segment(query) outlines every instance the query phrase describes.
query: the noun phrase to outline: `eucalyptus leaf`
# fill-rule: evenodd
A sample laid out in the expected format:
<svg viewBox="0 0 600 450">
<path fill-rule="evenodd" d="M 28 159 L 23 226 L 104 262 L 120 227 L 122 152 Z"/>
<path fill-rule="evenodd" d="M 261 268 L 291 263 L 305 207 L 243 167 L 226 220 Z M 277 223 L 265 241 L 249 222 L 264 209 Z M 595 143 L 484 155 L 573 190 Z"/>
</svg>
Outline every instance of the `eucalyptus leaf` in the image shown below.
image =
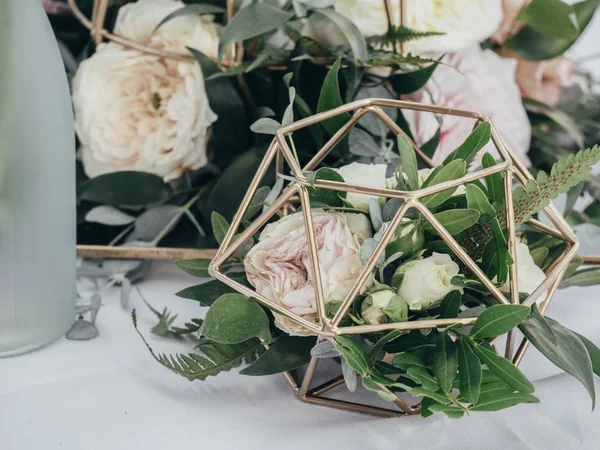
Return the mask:
<svg viewBox="0 0 600 450">
<path fill-rule="evenodd" d="M 310 337 L 301 337 L 284 334 L 281 337 L 277 338 L 273 344 L 252 364 L 240 371 L 240 375 L 261 376 L 287 372 L 298 368 L 308 363 L 311 358 L 311 349 L 315 343 L 315 339 Z"/>
<path fill-rule="evenodd" d="M 289 87 L 289 104 L 286 108 L 283 115 L 282 122 L 282 126 L 286 126 L 291 124 L 294 120 L 293 108 L 296 94 L 296 89 L 293 87 Z"/>
<path fill-rule="evenodd" d="M 215 301 L 207 312 L 204 321 L 201 331 L 202 335 L 215 342 L 223 344 L 236 344 L 244 342 L 252 338 L 257 337 L 267 342 L 271 341 L 269 318 L 263 309 L 254 301 L 240 294 L 225 294 Z"/>
<path fill-rule="evenodd" d="M 373 238 L 367 238 L 361 246 L 359 251 L 359 255 L 363 264 L 367 264 L 374 252 L 378 244 L 378 242 Z M 382 264 L 385 260 L 385 255 L 382 254 L 379 258 L 377 264 L 378 265 Z"/>
<path fill-rule="evenodd" d="M 122 226 L 127 225 L 135 221 L 135 217 L 125 213 L 117 208 L 107 205 L 101 205 L 91 209 L 85 216 L 85 220 L 88 222 L 98 223 L 110 226 Z"/>
<path fill-rule="evenodd" d="M 341 356 L 339 352 L 332 343 L 332 342 L 328 340 L 324 340 L 315 345 L 311 350 L 310 355 L 314 358 L 332 358 Z"/>
<path fill-rule="evenodd" d="M 164 182 L 161 177 L 150 173 L 131 171 L 121 171 L 104 174 L 81 183 L 80 188 L 80 199 L 110 205 L 133 206 L 143 206 L 154 205 L 166 202 L 172 195 L 172 191 L 169 185 Z M 131 188 L 135 185 L 135 189 Z"/>
<path fill-rule="evenodd" d="M 202 306 L 210 306 L 221 296 L 228 293 L 236 293 L 232 288 L 218 280 L 213 280 L 208 282 L 186 288 L 176 293 L 176 296 L 197 301 Z M 249 287 L 251 287 L 244 272 L 239 273 L 232 273 L 227 276 Z"/>
<path fill-rule="evenodd" d="M 271 190 L 268 186 L 263 186 L 258 188 L 251 200 L 251 201 L 242 219 L 243 221 L 252 219 L 256 215 L 263 210 L 263 207 L 268 196 Z"/>
<path fill-rule="evenodd" d="M 228 23 L 222 31 L 219 43 L 218 61 L 220 62 L 225 52 L 230 44 L 259 36 L 274 30 L 280 27 L 292 17 L 293 13 L 287 12 L 264 3 L 256 3 L 244 7 L 239 10 Z"/>
<path fill-rule="evenodd" d="M 282 126 L 280 123 L 273 119 L 268 117 L 263 117 L 254 122 L 250 127 L 251 131 L 255 133 L 260 134 L 275 135 Z"/>
<path fill-rule="evenodd" d="M 155 31 L 167 22 L 177 17 L 189 15 L 194 15 L 198 16 L 210 14 L 217 14 L 224 13 L 227 11 L 219 6 L 203 3 L 193 4 L 187 5 L 181 8 L 176 10 L 168 15 L 160 21 L 158 25 L 156 26 Z"/>
<path fill-rule="evenodd" d="M 342 373 L 347 389 L 351 392 L 355 392 L 357 388 L 358 382 L 358 375 L 356 371 L 352 369 L 352 367 L 347 363 L 345 359 L 341 359 L 341 365 Z"/>
<path fill-rule="evenodd" d="M 269 207 L 279 196 L 283 188 L 284 182 L 284 178 L 278 178 L 273 186 L 270 190 L 264 201 L 264 205 L 262 209 L 264 213 Z"/>
<path fill-rule="evenodd" d="M 350 20 L 337 12 L 332 8 L 327 9 L 319 9 L 314 12 L 323 15 L 338 27 L 347 41 L 350 47 L 354 61 L 366 61 L 368 58 L 368 53 L 365 38 L 356 25 Z"/>
<path fill-rule="evenodd" d="M 378 201 L 374 198 L 369 198 L 369 212 L 370 218 L 373 228 L 377 232 L 383 226 L 383 222 L 382 209 Z"/>
<path fill-rule="evenodd" d="M 166 204 L 148 210 L 136 218 L 134 230 L 128 237 L 128 241 L 138 241 L 151 242 L 161 235 L 165 235 L 172 231 L 178 224 L 184 212 L 184 208 L 179 206 Z"/>
<path fill-rule="evenodd" d="M 373 137 L 367 132 L 358 128 L 352 128 L 349 134 L 349 146 L 350 152 L 356 155 L 373 158 L 380 156 L 382 152 L 380 146 L 375 141 Z"/>
<path fill-rule="evenodd" d="M 600 268 L 588 268 L 576 272 L 568 278 L 562 281 L 560 287 L 563 288 L 575 286 L 591 286 L 595 285 L 600 284 Z"/>
</svg>

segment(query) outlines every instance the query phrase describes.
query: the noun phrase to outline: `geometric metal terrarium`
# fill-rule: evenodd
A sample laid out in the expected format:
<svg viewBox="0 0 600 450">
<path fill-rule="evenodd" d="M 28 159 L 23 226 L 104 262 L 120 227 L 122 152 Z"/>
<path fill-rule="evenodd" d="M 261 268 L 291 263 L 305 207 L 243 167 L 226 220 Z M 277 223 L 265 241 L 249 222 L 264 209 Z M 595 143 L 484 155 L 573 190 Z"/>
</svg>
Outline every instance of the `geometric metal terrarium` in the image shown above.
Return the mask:
<svg viewBox="0 0 600 450">
<path fill-rule="evenodd" d="M 352 326 L 342 326 L 340 323 L 368 278 L 401 221 L 407 213 L 416 212 L 434 229 L 465 267 L 480 281 L 499 304 L 519 303 L 516 245 L 516 224 L 513 203 L 513 180 L 525 186 L 533 177 L 502 141 L 491 123 L 491 139 L 500 158 L 496 165 L 468 173 L 460 178 L 414 191 L 375 188 L 342 182 L 316 179 L 310 182 L 305 173 L 316 170 L 325 158 L 342 140 L 365 114 L 372 114 L 394 134 L 409 138 L 381 107 L 421 111 L 435 114 L 458 116 L 480 122 L 490 120 L 484 113 L 389 99 L 364 99 L 297 121 L 280 129 L 273 140 L 209 269 L 211 275 L 240 293 L 252 298 L 265 307 L 293 322 L 320 341 L 340 335 L 357 334 L 362 335 L 394 330 L 406 331 L 450 326 L 454 324 L 472 325 L 477 317 L 467 317 Z M 309 188 L 315 188 L 356 193 L 401 200 L 401 205 L 347 296 L 333 317 L 327 317 L 309 195 Z M 224 273 L 220 268 L 247 241 L 277 214 L 285 213 L 299 201 L 301 207 L 310 253 L 318 320 L 312 322 L 295 314 Z M 435 217 L 422 201 L 425 197 L 494 175 L 502 174 L 504 187 L 508 249 L 515 263 L 510 266 L 509 280 L 510 294 L 505 296 L 480 268 L 477 263 Z M 577 238 L 565 220 L 551 204 L 542 210 L 554 227 L 547 226 L 534 219 L 527 220 L 528 225 L 565 243 L 565 250 L 545 271 L 546 279 L 522 302 L 529 307 L 544 296 L 538 307 L 543 314 L 578 248 Z M 310 403 L 385 416 L 419 414 L 420 405 L 410 403 L 396 395 L 394 402 L 399 409 L 387 409 L 323 397 L 326 392 L 343 383 L 342 376 L 316 387 L 311 386 L 319 359 L 312 358 L 301 382 L 291 373 L 284 374 L 299 399 Z M 304 167 L 300 166 L 288 143 L 289 136 L 299 130 L 340 115 L 352 113 L 350 118 Z M 273 203 L 245 229 L 240 231 L 242 219 L 263 178 L 274 162 L 278 174 L 283 174 L 286 162 L 293 178 Z M 507 334 L 504 356 L 516 364 L 520 362 L 528 346 L 527 340 L 523 338 L 515 353 L 515 330 Z M 430 167 L 434 167 L 432 161 L 411 141 L 418 158 Z"/>
</svg>

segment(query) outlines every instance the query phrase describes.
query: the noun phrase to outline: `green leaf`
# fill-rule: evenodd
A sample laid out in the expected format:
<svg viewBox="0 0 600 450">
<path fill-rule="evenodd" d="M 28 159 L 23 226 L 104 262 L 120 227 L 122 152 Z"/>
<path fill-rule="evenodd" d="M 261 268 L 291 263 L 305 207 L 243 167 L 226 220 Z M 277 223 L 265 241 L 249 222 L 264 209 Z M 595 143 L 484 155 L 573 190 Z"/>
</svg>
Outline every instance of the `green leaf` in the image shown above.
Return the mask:
<svg viewBox="0 0 600 450">
<path fill-rule="evenodd" d="M 250 127 L 251 131 L 258 134 L 276 135 L 277 131 L 283 126 L 280 123 L 273 119 L 268 117 L 263 117 L 254 122 Z"/>
<path fill-rule="evenodd" d="M 351 21 L 342 15 L 338 13 L 332 8 L 326 9 L 315 9 L 314 12 L 324 16 L 336 25 L 340 30 L 346 39 L 351 49 L 354 61 L 364 61 L 368 58 L 368 54 L 366 42 L 362 34 L 356 25 Z"/>
<path fill-rule="evenodd" d="M 508 266 L 513 263 L 512 259 L 508 250 L 508 245 L 498 219 L 495 217 L 490 223 L 492 230 L 492 240 L 496 250 L 495 255 L 497 274 L 497 282 L 503 284 L 508 280 Z"/>
<path fill-rule="evenodd" d="M 217 212 L 213 212 L 211 216 L 211 221 L 213 233 L 218 243 L 221 244 L 230 226 L 226 219 L 221 215 Z"/>
<path fill-rule="evenodd" d="M 257 214 L 262 211 L 265 201 L 271 189 L 269 186 L 263 186 L 258 188 L 253 197 L 242 219 L 244 221 L 252 219 Z"/>
<path fill-rule="evenodd" d="M 211 260 L 209 259 L 199 258 L 197 259 L 179 260 L 175 262 L 178 267 L 187 273 L 194 276 L 203 278 L 206 277 L 210 277 L 208 270 Z M 239 264 L 239 263 L 234 261 L 230 261 L 223 264 L 221 267 L 222 270 L 225 270 Z"/>
<path fill-rule="evenodd" d="M 600 377 L 600 350 L 595 344 L 585 337 L 575 332 L 574 332 L 586 348 L 590 357 L 592 364 L 593 371 L 596 375 Z"/>
<path fill-rule="evenodd" d="M 412 145 L 408 139 L 402 135 L 398 135 L 397 138 L 398 149 L 402 163 L 402 168 L 407 177 L 407 183 L 410 190 L 415 190 L 419 189 L 418 172 L 418 165 L 415 151 Z"/>
<path fill-rule="evenodd" d="M 470 209 L 474 209 L 478 211 L 482 214 L 486 214 L 492 217 L 496 217 L 496 212 L 483 191 L 479 187 L 474 184 L 468 184 L 466 187 L 466 191 L 467 207 Z"/>
<path fill-rule="evenodd" d="M 302 366 L 310 361 L 311 357 L 310 352 L 316 342 L 314 338 L 308 337 L 300 337 L 284 334 L 271 345 L 269 349 L 252 364 L 239 372 L 240 374 L 254 376 L 259 376 L 275 374 L 290 371 Z"/>
<path fill-rule="evenodd" d="M 466 163 L 462 160 L 455 160 L 444 166 L 437 173 L 434 171 L 426 181 L 428 186 L 432 186 L 438 184 L 463 177 L 466 172 Z M 422 199 L 423 204 L 429 208 L 434 208 L 440 205 L 450 198 L 456 189 L 457 188 L 451 188 L 439 193 L 428 196 Z"/>
<path fill-rule="evenodd" d="M 508 332 L 520 324 L 529 315 L 531 310 L 527 305 L 508 304 L 506 305 L 495 305 L 488 308 L 480 314 L 471 331 L 470 336 L 475 339 L 490 338 L 498 336 Z"/>
<path fill-rule="evenodd" d="M 437 380 L 429 373 L 429 371 L 420 367 L 413 366 L 407 369 L 407 375 L 412 379 L 417 382 L 422 384 L 424 388 L 428 390 L 433 392 L 437 391 L 440 387 Z"/>
<path fill-rule="evenodd" d="M 378 340 L 369 350 L 367 354 L 367 358 L 370 364 L 374 364 L 378 353 L 383 347 L 387 343 L 392 341 L 398 337 L 402 335 L 402 332 L 398 330 L 393 330 Z"/>
<path fill-rule="evenodd" d="M 340 92 L 339 81 L 338 79 L 341 62 L 341 56 L 333 65 L 325 77 L 318 101 L 317 111 L 318 113 L 328 111 L 342 105 L 343 103 Z M 331 137 L 349 120 L 350 116 L 348 113 L 343 113 L 321 122 L 323 126 Z"/>
<path fill-rule="evenodd" d="M 392 362 L 394 366 L 406 371 L 412 367 L 419 367 L 427 370 L 427 365 L 423 362 L 421 358 L 411 353 L 405 352 L 406 353 L 401 353 L 395 356 Z"/>
<path fill-rule="evenodd" d="M 254 337 L 260 338 L 268 342 L 271 338 L 269 327 L 269 319 L 265 312 L 258 304 L 247 297 L 240 294 L 225 294 L 215 301 L 206 314 L 201 332 L 206 337 L 212 341 L 225 344 L 238 344 Z"/>
<path fill-rule="evenodd" d="M 218 6 L 208 4 L 204 4 L 195 4 L 187 5 L 181 8 L 176 10 L 162 19 L 156 27 L 155 32 L 159 28 L 165 23 L 177 17 L 188 15 L 195 15 L 200 16 L 210 14 L 216 14 L 225 13 L 226 10 Z"/>
<path fill-rule="evenodd" d="M 444 211 L 435 214 L 436 219 L 437 219 L 451 235 L 456 235 L 476 224 L 480 217 L 480 213 L 474 209 L 452 209 Z M 433 226 L 428 222 L 424 225 L 424 230 L 433 233 L 435 232 Z"/>
<path fill-rule="evenodd" d="M 459 290 L 453 290 L 446 295 L 442 301 L 439 308 L 439 318 L 456 318 L 459 314 L 462 296 Z"/>
<path fill-rule="evenodd" d="M 437 379 L 443 391 L 448 392 L 450 391 L 457 375 L 458 359 L 458 352 L 456 344 L 446 332 L 436 332 L 434 337 L 435 345 L 435 349 L 433 355 L 433 372 Z"/>
<path fill-rule="evenodd" d="M 346 336 L 338 336 L 334 339 L 333 344 L 343 357 L 351 368 L 364 377 L 369 375 L 369 365 L 365 351 L 359 343 L 350 337 Z"/>
<path fill-rule="evenodd" d="M 476 343 L 473 348 L 477 356 L 480 358 L 481 362 L 486 364 L 491 372 L 507 384 L 516 391 L 524 393 L 531 393 L 535 391 L 533 384 L 524 376 L 520 370 L 504 357 L 500 356 L 492 350 L 487 349 Z"/>
<path fill-rule="evenodd" d="M 520 329 L 525 328 L 530 335 L 543 336 L 543 339 L 549 341 L 552 345 L 557 346 L 559 345 L 557 337 L 549 323 L 539 310 L 537 304 L 532 305 L 530 314 L 519 326 Z"/>
<path fill-rule="evenodd" d="M 124 171 L 105 174 L 88 180 L 80 184 L 80 199 L 110 205 L 133 206 L 143 206 L 154 205 L 166 202 L 173 194 L 171 187 L 163 181 L 161 177 L 150 173 L 131 171 Z M 135 185 L 135 189 L 131 188 Z"/>
<path fill-rule="evenodd" d="M 539 403 L 539 399 L 531 394 L 519 393 L 513 393 L 508 389 L 504 389 L 499 391 L 495 391 L 489 394 L 483 394 L 481 395 L 477 404 L 469 408 L 470 411 L 496 411 L 515 406 L 522 403 Z"/>
<path fill-rule="evenodd" d="M 505 199 L 505 195 L 503 177 L 501 173 L 497 173 L 486 177 L 486 182 L 491 201 L 503 204 Z M 486 152 L 483 156 L 482 161 L 483 168 L 487 168 L 495 166 L 496 162 L 494 158 L 491 154 Z"/>
<path fill-rule="evenodd" d="M 573 139 L 580 148 L 585 146 L 585 137 L 580 127 L 574 119 L 567 113 L 557 108 L 552 107 L 546 104 L 530 98 L 524 98 L 523 101 L 526 108 L 528 110 L 538 114 L 541 113 L 549 118 L 554 122 L 565 130 Z"/>
<path fill-rule="evenodd" d="M 440 390 L 429 390 L 425 388 L 421 388 L 417 387 L 418 388 L 413 388 L 407 391 L 416 396 L 421 395 L 425 397 L 433 400 L 441 404 L 448 404 L 449 400 L 445 393 Z"/>
<path fill-rule="evenodd" d="M 403 95 L 415 92 L 422 88 L 430 78 L 441 61 L 441 57 L 437 61 L 425 67 L 406 72 L 394 73 L 390 75 L 389 79 L 394 91 L 398 95 Z"/>
<path fill-rule="evenodd" d="M 343 206 L 344 204 L 342 198 L 346 198 L 347 193 L 328 189 L 308 187 L 307 188 L 309 196 L 311 202 L 317 202 L 331 206 Z M 324 180 L 342 182 L 346 180 L 335 170 L 330 168 L 319 168 L 314 175 L 313 180 Z"/>
<path fill-rule="evenodd" d="M 549 254 L 549 249 L 546 247 L 542 247 L 534 249 L 530 252 L 535 264 L 539 267 L 543 267 L 544 262 L 547 257 Z"/>
<path fill-rule="evenodd" d="M 259 36 L 276 29 L 280 27 L 292 17 L 294 13 L 286 12 L 264 3 L 258 3 L 246 6 L 238 11 L 224 28 L 220 37 L 218 58 L 219 64 L 225 52 L 230 44 Z"/>
<path fill-rule="evenodd" d="M 429 338 L 415 331 L 405 334 L 386 344 L 383 349 L 385 352 L 393 354 L 419 349 L 426 348 L 432 349 L 434 345 L 433 341 Z"/>
<path fill-rule="evenodd" d="M 134 308 L 132 315 L 135 330 L 141 338 L 155 360 L 165 367 L 177 374 L 186 378 L 191 381 L 202 380 L 241 365 L 244 361 L 250 365 L 265 349 L 258 339 L 252 339 L 239 344 L 229 345 L 212 342 L 202 344 L 197 347 L 198 353 L 168 355 L 154 352 L 138 329 L 136 313 Z"/>
<path fill-rule="evenodd" d="M 600 284 L 600 268 L 590 268 L 578 271 L 574 274 L 568 278 L 562 281 L 560 287 L 563 288 L 575 286 L 591 286 L 595 285 Z"/>
<path fill-rule="evenodd" d="M 595 393 L 592 362 L 586 347 L 574 332 L 568 329 L 550 318 L 546 318 L 547 321 L 555 335 L 558 346 L 554 343 L 548 333 L 544 332 L 543 328 L 532 323 L 532 321 L 523 322 L 519 328 L 524 335 L 531 343 L 539 351 L 558 367 L 578 379 L 585 387 L 588 391 L 592 399 L 592 405 L 595 406 Z"/>
<path fill-rule="evenodd" d="M 458 365 L 460 377 L 460 390 L 461 396 L 469 402 L 475 404 L 477 403 L 479 398 L 482 380 L 482 371 L 481 362 L 469 345 L 462 339 L 458 339 Z"/>
<path fill-rule="evenodd" d="M 435 413 L 442 413 L 446 415 L 452 419 L 458 419 L 464 416 L 464 411 L 455 406 L 449 405 L 438 404 L 434 404 L 429 407 L 429 410 Z"/>
<path fill-rule="evenodd" d="M 235 293 L 235 291 L 227 285 L 218 280 L 213 280 L 208 282 L 186 288 L 176 293 L 176 296 L 197 301 L 203 306 L 210 306 L 220 297 L 225 294 L 231 293 Z M 246 278 L 245 273 L 234 273 L 227 275 L 232 279 L 250 287 L 250 285 Z"/>
<path fill-rule="evenodd" d="M 434 413 L 428 409 L 434 404 L 439 404 L 432 399 L 428 397 L 424 397 L 421 402 L 421 412 L 420 410 L 421 417 L 426 418 L 432 416 Z"/>
<path fill-rule="evenodd" d="M 442 165 L 446 165 L 455 160 L 463 160 L 468 164 L 483 147 L 490 141 L 491 135 L 491 125 L 488 121 L 479 123 L 475 129 L 457 149 L 447 156 Z"/>
<path fill-rule="evenodd" d="M 578 36 L 571 38 L 559 38 L 546 35 L 530 26 L 525 26 L 511 39 L 506 44 L 507 47 L 515 52 L 520 58 L 532 60 L 542 60 L 554 58 L 566 52 L 576 41 Z M 574 4 L 573 8 L 575 12 L 580 33 L 582 33 L 590 22 L 596 9 L 600 4 L 600 0 L 585 0 Z"/>
<path fill-rule="evenodd" d="M 567 39 L 576 39 L 579 35 L 579 27 L 573 7 L 560 0 L 533 0 L 522 9 L 519 13 L 516 20 L 528 25 L 547 36 L 556 38 Z"/>
</svg>

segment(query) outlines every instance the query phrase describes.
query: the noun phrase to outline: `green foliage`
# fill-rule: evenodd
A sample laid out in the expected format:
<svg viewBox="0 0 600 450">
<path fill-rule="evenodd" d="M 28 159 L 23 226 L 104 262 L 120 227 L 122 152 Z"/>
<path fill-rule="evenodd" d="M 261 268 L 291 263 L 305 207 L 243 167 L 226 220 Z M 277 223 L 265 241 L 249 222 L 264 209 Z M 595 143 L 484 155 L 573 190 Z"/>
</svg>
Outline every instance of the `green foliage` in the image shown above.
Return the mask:
<svg viewBox="0 0 600 450">
<path fill-rule="evenodd" d="M 309 337 L 300 337 L 283 334 L 281 337 L 277 338 L 271 346 L 252 364 L 240 371 L 242 375 L 258 376 L 269 375 L 293 370 L 306 364 L 311 360 L 310 350 L 315 346 L 316 339 Z"/>
<path fill-rule="evenodd" d="M 442 57 L 429 65 L 415 70 L 401 71 L 394 72 L 389 78 L 389 82 L 393 88 L 395 93 L 399 95 L 406 95 L 417 91 L 423 87 L 431 77 L 441 60 Z"/>
<path fill-rule="evenodd" d="M 197 277 L 204 278 L 210 277 L 208 270 L 211 260 L 203 258 L 197 258 L 199 259 L 178 260 L 174 262 L 178 267 L 184 271 L 189 274 Z M 225 271 L 230 268 L 239 265 L 239 261 L 231 260 L 226 262 L 221 266 L 221 270 Z"/>
<path fill-rule="evenodd" d="M 528 394 L 534 392 L 534 387 L 530 381 L 523 375 L 521 371 L 508 360 L 492 350 L 488 349 L 481 345 L 473 343 L 472 348 L 482 363 L 486 364 L 490 371 L 501 380 L 511 387 L 515 391 Z"/>
<path fill-rule="evenodd" d="M 459 383 L 461 396 L 467 401 L 473 404 L 477 404 L 479 399 L 482 380 L 482 371 L 481 362 L 472 349 L 469 344 L 462 339 L 458 339 L 458 368 L 460 375 L 460 379 Z"/>
<path fill-rule="evenodd" d="M 230 44 L 259 36 L 274 30 L 286 23 L 293 15 L 293 14 L 274 7 L 264 3 L 258 3 L 246 6 L 239 10 L 228 23 L 222 31 L 219 43 L 219 50 L 218 59 L 219 63 Z"/>
<path fill-rule="evenodd" d="M 450 234 L 456 235 L 471 227 L 477 223 L 480 218 L 480 213 L 475 209 L 451 209 L 434 214 L 435 218 L 439 221 Z M 432 225 L 427 222 L 424 227 L 424 230 L 433 233 L 435 232 Z"/>
<path fill-rule="evenodd" d="M 344 36 L 351 50 L 353 61 L 363 61 L 367 59 L 367 45 L 364 37 L 356 25 L 344 16 L 335 11 L 333 8 L 328 8 L 324 9 L 317 9 L 313 12 L 317 15 L 322 15 L 334 23 Z"/>
<path fill-rule="evenodd" d="M 600 160 L 600 149 L 597 145 L 590 149 L 582 150 L 575 154 L 571 154 L 567 159 L 559 160 L 553 166 L 549 176 L 541 170 L 538 174 L 537 179 L 529 181 L 524 189 L 521 185 L 514 191 L 515 219 L 518 223 L 522 223 L 545 207 L 561 193 L 565 193 L 571 188 L 583 181 L 593 165 Z"/>
<path fill-rule="evenodd" d="M 495 210 L 488 199 L 487 195 L 475 184 L 468 184 L 466 187 L 466 194 L 467 204 L 468 208 L 476 210 L 482 215 L 487 215 L 493 218 L 496 214 Z"/>
<path fill-rule="evenodd" d="M 517 19 L 518 21 L 528 25 L 547 36 L 562 39 L 576 39 L 579 35 L 579 26 L 576 19 L 573 7 L 560 0 L 533 0 L 519 12 Z"/>
<path fill-rule="evenodd" d="M 419 189 L 418 172 L 418 167 L 416 154 L 412 145 L 408 139 L 402 135 L 398 135 L 397 138 L 398 151 L 402 162 L 402 168 L 407 178 L 407 185 L 410 190 L 415 190 Z"/>
<path fill-rule="evenodd" d="M 318 113 L 330 110 L 340 106 L 344 103 L 343 102 L 341 97 L 338 77 L 341 64 L 341 58 L 338 58 L 329 71 L 326 76 L 319 97 L 317 111 Z M 330 136 L 332 136 L 348 121 L 350 117 L 348 113 L 343 113 L 322 122 L 320 122 Z"/>
<path fill-rule="evenodd" d="M 343 206 L 344 204 L 343 199 L 347 197 L 347 192 L 336 191 L 328 189 L 317 188 L 309 187 L 308 190 L 309 197 L 311 202 L 316 202 L 331 206 Z M 345 182 L 344 178 L 335 170 L 328 168 L 319 168 L 311 178 L 313 181 L 318 180 L 324 180 L 340 182 Z"/>
<path fill-rule="evenodd" d="M 475 129 L 457 149 L 447 156 L 442 164 L 446 165 L 455 160 L 462 160 L 466 163 L 469 164 L 476 155 L 489 141 L 491 137 L 491 123 L 487 122 L 481 122 Z"/>
<path fill-rule="evenodd" d="M 270 343 L 271 337 L 269 319 L 266 313 L 257 303 L 242 295 L 229 293 L 223 295 L 214 302 L 206 314 L 202 328 L 201 333 L 212 341 L 225 344 L 237 344 L 256 337 Z"/>
<path fill-rule="evenodd" d="M 500 204 L 503 204 L 505 200 L 505 196 L 504 185 L 502 174 L 498 173 L 486 177 L 486 182 L 491 202 L 496 202 Z M 496 165 L 496 162 L 491 154 L 485 153 L 482 159 L 482 164 L 484 168 L 492 167 Z"/>
<path fill-rule="evenodd" d="M 132 312 L 132 318 L 135 329 L 156 361 L 173 372 L 190 380 L 204 380 L 208 377 L 217 375 L 222 372 L 231 370 L 245 362 L 249 364 L 255 361 L 265 349 L 258 339 L 252 339 L 242 343 L 234 345 L 221 344 L 213 342 L 203 343 L 196 347 L 198 353 L 193 353 L 169 355 L 154 352 L 138 329 L 135 308 Z"/>
<path fill-rule="evenodd" d="M 221 244 L 229 228 L 229 224 L 225 218 L 217 212 L 213 212 L 211 216 L 211 222 L 212 226 L 213 234 L 218 243 Z"/>
<path fill-rule="evenodd" d="M 402 64 L 408 64 L 418 66 L 425 66 L 436 62 L 436 60 L 428 58 L 424 58 L 420 56 L 409 53 L 404 55 L 402 54 L 391 53 L 383 51 L 374 51 L 369 53 L 369 58 L 365 61 L 362 62 L 363 66 L 368 67 L 395 66 Z"/>
<path fill-rule="evenodd" d="M 376 48 L 387 48 L 391 47 L 393 48 L 396 43 L 412 41 L 433 36 L 439 36 L 445 34 L 440 32 L 422 31 L 417 30 L 404 26 L 393 26 L 393 25 L 389 27 L 385 35 L 373 36 L 367 39 L 368 44 Z"/>
<path fill-rule="evenodd" d="M 162 19 L 156 27 L 155 32 L 159 28 L 165 23 L 177 17 L 189 15 L 195 15 L 200 16 L 210 14 L 221 14 L 226 12 L 226 10 L 220 7 L 215 5 L 205 4 L 193 4 L 189 5 L 186 5 L 183 7 L 176 10 Z"/>
<path fill-rule="evenodd" d="M 182 290 L 175 294 L 179 297 L 198 301 L 201 306 L 210 306 L 220 297 L 225 294 L 236 292 L 227 285 L 217 280 L 213 280 L 205 283 L 189 287 Z M 246 278 L 245 273 L 232 273 L 227 275 L 234 280 L 239 282 L 247 286 L 250 286 Z"/>
<path fill-rule="evenodd" d="M 161 204 L 170 199 L 173 194 L 171 187 L 163 181 L 161 177 L 150 173 L 131 171 L 122 171 L 105 174 L 88 180 L 82 183 L 79 187 L 79 196 L 81 199 L 108 205 L 115 205 L 135 207 Z M 135 185 L 135 189 L 131 188 Z"/>
<path fill-rule="evenodd" d="M 464 176 L 466 172 L 466 164 L 464 160 L 456 159 L 443 166 L 436 174 L 435 170 L 426 181 L 428 186 L 431 186 L 452 180 L 455 180 Z M 456 189 L 456 188 L 452 189 L 447 189 L 441 192 L 424 197 L 422 203 L 429 208 L 434 208 L 440 205 L 450 198 Z"/>
<path fill-rule="evenodd" d="M 438 381 L 440 386 L 444 392 L 450 392 L 457 375 L 458 359 L 458 349 L 456 344 L 446 332 L 438 332 L 434 334 L 435 349 L 433 355 L 433 372 Z"/>
<path fill-rule="evenodd" d="M 504 305 L 495 305 L 488 308 L 480 314 L 477 320 L 471 329 L 470 336 L 475 339 L 490 338 L 496 337 L 508 332 L 517 326 L 529 316 L 531 310 L 528 306 L 515 304 L 508 304 Z"/>
</svg>

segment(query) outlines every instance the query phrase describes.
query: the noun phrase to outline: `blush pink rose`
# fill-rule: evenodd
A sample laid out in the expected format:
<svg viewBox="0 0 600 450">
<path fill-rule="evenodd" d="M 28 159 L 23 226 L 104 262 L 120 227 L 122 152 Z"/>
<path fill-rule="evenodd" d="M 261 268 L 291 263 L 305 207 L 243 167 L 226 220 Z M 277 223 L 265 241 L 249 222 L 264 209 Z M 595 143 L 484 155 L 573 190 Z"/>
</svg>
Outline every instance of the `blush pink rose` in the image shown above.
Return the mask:
<svg viewBox="0 0 600 450">
<path fill-rule="evenodd" d="M 516 60 L 511 58 L 503 58 L 490 50 L 481 50 L 477 44 L 462 51 L 448 54 L 437 68 L 424 89 L 405 97 L 409 100 L 449 107 L 476 111 L 486 113 L 490 118 L 505 144 L 525 163 L 530 163 L 527 157 L 531 136 L 531 127 L 525 110 L 523 106 L 519 89 L 515 81 Z M 443 115 L 439 145 L 433 159 L 436 164 L 440 163 L 465 140 L 475 126 L 475 120 L 447 115 Z M 433 114 L 406 110 L 404 113 L 418 145 L 422 145 L 434 136 L 440 125 Z M 479 154 L 479 159 L 486 150 L 497 154 L 491 141 Z"/>
<path fill-rule="evenodd" d="M 259 241 L 247 254 L 244 261 L 245 270 L 249 281 L 255 288 L 257 292 L 293 313 L 311 322 L 318 322 L 317 308 L 314 290 L 314 278 L 311 266 L 308 243 L 302 213 L 294 213 L 266 226 L 260 236 Z M 348 214 L 337 212 L 326 212 L 320 209 L 311 209 L 317 243 L 323 290 L 326 304 L 334 300 L 342 301 L 350 291 L 363 267 L 359 252 L 361 243 L 371 235 L 371 228 L 367 218 L 361 214 Z M 310 333 L 301 326 L 287 318 L 276 314 L 275 325 L 285 332 L 294 335 L 306 335 Z"/>
<path fill-rule="evenodd" d="M 574 71 L 574 65 L 572 60 L 564 56 L 561 56 L 553 59 L 540 61 L 532 61 L 519 59 L 516 74 L 516 80 L 520 88 L 523 97 L 530 98 L 554 107 L 558 104 L 561 92 L 563 87 L 569 83 Z"/>
</svg>

